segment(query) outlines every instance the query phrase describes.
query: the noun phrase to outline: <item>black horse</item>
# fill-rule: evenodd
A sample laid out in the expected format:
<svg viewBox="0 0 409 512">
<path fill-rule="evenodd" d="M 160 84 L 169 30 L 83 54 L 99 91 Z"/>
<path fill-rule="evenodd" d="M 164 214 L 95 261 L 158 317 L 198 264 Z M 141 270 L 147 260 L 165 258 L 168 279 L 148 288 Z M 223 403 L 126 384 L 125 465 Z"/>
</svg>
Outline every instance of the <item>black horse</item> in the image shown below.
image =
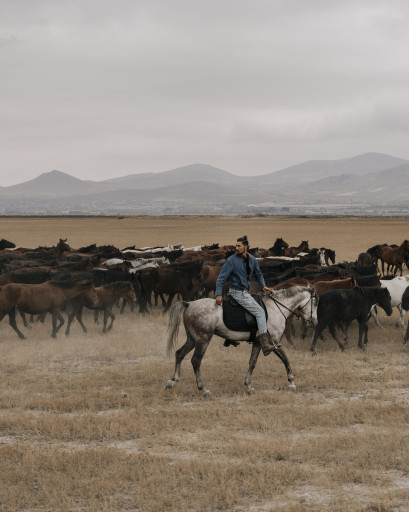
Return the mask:
<svg viewBox="0 0 409 512">
<path fill-rule="evenodd" d="M 403 310 L 408 311 L 409 309 L 409 287 L 407 287 L 404 292 L 402 296 L 402 301 L 401 306 Z M 405 335 L 403 343 L 406 344 L 409 338 L 409 322 L 408 325 Z"/>
<path fill-rule="evenodd" d="M 6 249 L 9 248 L 15 248 L 16 246 L 14 243 L 9 241 L 5 239 L 1 239 L 0 242 L 0 250 Z"/>
<path fill-rule="evenodd" d="M 368 315 L 373 305 L 378 304 L 385 312 L 389 317 L 392 313 L 391 298 L 389 292 L 386 288 L 372 287 L 366 287 L 364 288 L 356 287 L 352 289 L 340 290 L 331 290 L 321 294 L 317 310 L 317 315 L 318 323 L 315 329 L 311 346 L 311 351 L 315 353 L 315 346 L 318 337 L 327 326 L 332 336 L 336 341 L 342 351 L 348 343 L 347 332 L 350 323 L 356 319 L 359 325 L 359 334 L 358 347 L 365 351 L 368 339 L 367 333 L 368 331 Z M 336 327 L 340 327 L 344 331 L 345 337 L 345 346 L 338 338 L 336 332 Z"/>
<path fill-rule="evenodd" d="M 283 256 L 284 254 L 284 249 L 288 248 L 290 246 L 282 239 L 284 238 L 277 238 L 274 244 L 268 251 L 270 256 Z"/>
</svg>

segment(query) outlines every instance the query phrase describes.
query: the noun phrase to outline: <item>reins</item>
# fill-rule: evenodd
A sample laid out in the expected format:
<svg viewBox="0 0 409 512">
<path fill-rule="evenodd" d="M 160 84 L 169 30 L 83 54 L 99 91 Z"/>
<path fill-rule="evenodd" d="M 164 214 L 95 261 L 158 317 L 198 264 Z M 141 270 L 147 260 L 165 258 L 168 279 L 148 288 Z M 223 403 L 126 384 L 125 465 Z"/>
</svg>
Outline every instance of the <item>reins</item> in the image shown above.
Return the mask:
<svg viewBox="0 0 409 512">
<path fill-rule="evenodd" d="M 297 316 L 298 316 L 295 310 L 292 310 L 272 296 L 265 294 L 272 300 L 273 300 L 282 315 L 286 318 L 285 314 L 283 312 L 280 307 L 281 306 L 285 309 L 289 311 L 291 313 Z M 317 296 L 316 295 L 315 291 L 311 291 L 310 296 L 310 297 L 306 303 L 302 306 L 297 308 L 297 309 L 304 309 L 311 301 L 311 319 L 312 317 L 312 300 L 313 296 Z"/>
</svg>

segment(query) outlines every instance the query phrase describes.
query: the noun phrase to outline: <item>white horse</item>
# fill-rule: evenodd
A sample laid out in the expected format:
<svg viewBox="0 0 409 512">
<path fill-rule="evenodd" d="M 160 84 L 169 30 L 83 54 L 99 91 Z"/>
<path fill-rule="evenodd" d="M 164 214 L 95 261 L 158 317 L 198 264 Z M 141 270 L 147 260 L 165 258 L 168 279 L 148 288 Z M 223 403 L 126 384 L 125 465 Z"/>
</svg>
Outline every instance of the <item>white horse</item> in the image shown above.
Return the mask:
<svg viewBox="0 0 409 512">
<path fill-rule="evenodd" d="M 166 384 L 165 388 L 173 388 L 180 378 L 181 363 L 188 353 L 194 349 L 191 361 L 196 377 L 198 389 L 203 392 L 204 396 L 210 396 L 210 392 L 203 384 L 200 369 L 202 359 L 214 334 L 232 341 L 246 341 L 250 339 L 250 332 L 233 331 L 227 328 L 223 321 L 223 307 L 217 306 L 214 299 L 206 298 L 191 302 L 178 302 L 171 309 L 166 334 L 167 348 L 169 356 L 174 351 L 179 329 L 181 311 L 183 311 L 184 322 L 187 338 L 185 344 L 175 352 L 175 371 L 173 377 Z M 280 344 L 285 328 L 287 318 L 294 313 L 301 317 L 309 324 L 316 325 L 318 297 L 314 289 L 310 287 L 294 286 L 294 287 L 273 292 L 269 295 L 262 296 L 268 315 L 267 325 L 268 331 L 275 345 L 274 352 L 281 360 L 286 368 L 290 389 L 295 390 L 294 378 L 289 361 Z M 249 368 L 245 381 L 245 385 L 249 394 L 255 393 L 251 383 L 251 377 L 259 355 L 261 347 L 259 342 L 253 343 L 249 364 Z"/>
<path fill-rule="evenodd" d="M 391 298 L 391 303 L 392 307 L 396 307 L 399 311 L 400 315 L 399 319 L 395 325 L 395 327 L 399 328 L 404 328 L 404 324 L 405 310 L 401 307 L 402 300 L 402 296 L 405 290 L 409 285 L 409 276 L 397 276 L 390 280 L 380 279 L 381 287 L 388 288 Z M 370 314 L 375 321 L 378 327 L 383 327 L 379 321 L 375 306 L 371 310 Z"/>
</svg>

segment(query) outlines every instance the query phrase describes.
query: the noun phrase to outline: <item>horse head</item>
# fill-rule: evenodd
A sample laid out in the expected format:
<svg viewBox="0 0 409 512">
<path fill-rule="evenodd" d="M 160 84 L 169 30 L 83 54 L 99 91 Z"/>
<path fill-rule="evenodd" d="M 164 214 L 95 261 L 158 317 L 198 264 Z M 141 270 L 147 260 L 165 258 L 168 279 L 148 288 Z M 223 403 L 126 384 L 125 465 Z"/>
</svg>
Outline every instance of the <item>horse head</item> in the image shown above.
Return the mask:
<svg viewBox="0 0 409 512">
<path fill-rule="evenodd" d="M 300 311 L 302 317 L 307 325 L 314 327 L 318 324 L 317 314 L 318 300 L 318 295 L 313 287 L 308 286 L 303 288 L 308 292 L 303 303 L 299 306 L 298 310 Z"/>
<path fill-rule="evenodd" d="M 62 239 L 60 238 L 59 242 L 55 248 L 56 257 L 59 258 L 62 256 L 65 251 L 69 252 L 71 251 L 71 247 L 69 246 L 67 242 L 67 237 L 66 239 Z"/>
<path fill-rule="evenodd" d="M 378 296 L 377 299 L 377 304 L 384 310 L 388 317 L 392 315 L 392 313 L 391 296 L 389 290 L 386 288 L 378 288 L 377 291 Z"/>
<path fill-rule="evenodd" d="M 288 243 L 285 242 L 282 237 L 278 238 L 277 238 L 274 244 L 274 248 L 280 249 L 284 249 L 289 247 Z"/>
</svg>

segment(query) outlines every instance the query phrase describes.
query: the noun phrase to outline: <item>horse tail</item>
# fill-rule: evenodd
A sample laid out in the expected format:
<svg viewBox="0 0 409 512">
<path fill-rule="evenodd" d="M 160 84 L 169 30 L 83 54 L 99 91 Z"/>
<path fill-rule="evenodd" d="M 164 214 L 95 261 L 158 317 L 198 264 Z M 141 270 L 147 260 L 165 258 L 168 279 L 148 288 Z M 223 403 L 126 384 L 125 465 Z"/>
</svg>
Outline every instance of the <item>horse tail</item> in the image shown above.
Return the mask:
<svg viewBox="0 0 409 512">
<path fill-rule="evenodd" d="M 189 305 L 189 303 L 185 301 L 181 301 L 173 305 L 170 310 L 169 317 L 166 334 L 166 340 L 167 354 L 170 358 L 175 349 L 175 342 L 178 336 L 179 329 L 180 323 L 180 314 L 182 310 L 186 310 Z"/>
</svg>

